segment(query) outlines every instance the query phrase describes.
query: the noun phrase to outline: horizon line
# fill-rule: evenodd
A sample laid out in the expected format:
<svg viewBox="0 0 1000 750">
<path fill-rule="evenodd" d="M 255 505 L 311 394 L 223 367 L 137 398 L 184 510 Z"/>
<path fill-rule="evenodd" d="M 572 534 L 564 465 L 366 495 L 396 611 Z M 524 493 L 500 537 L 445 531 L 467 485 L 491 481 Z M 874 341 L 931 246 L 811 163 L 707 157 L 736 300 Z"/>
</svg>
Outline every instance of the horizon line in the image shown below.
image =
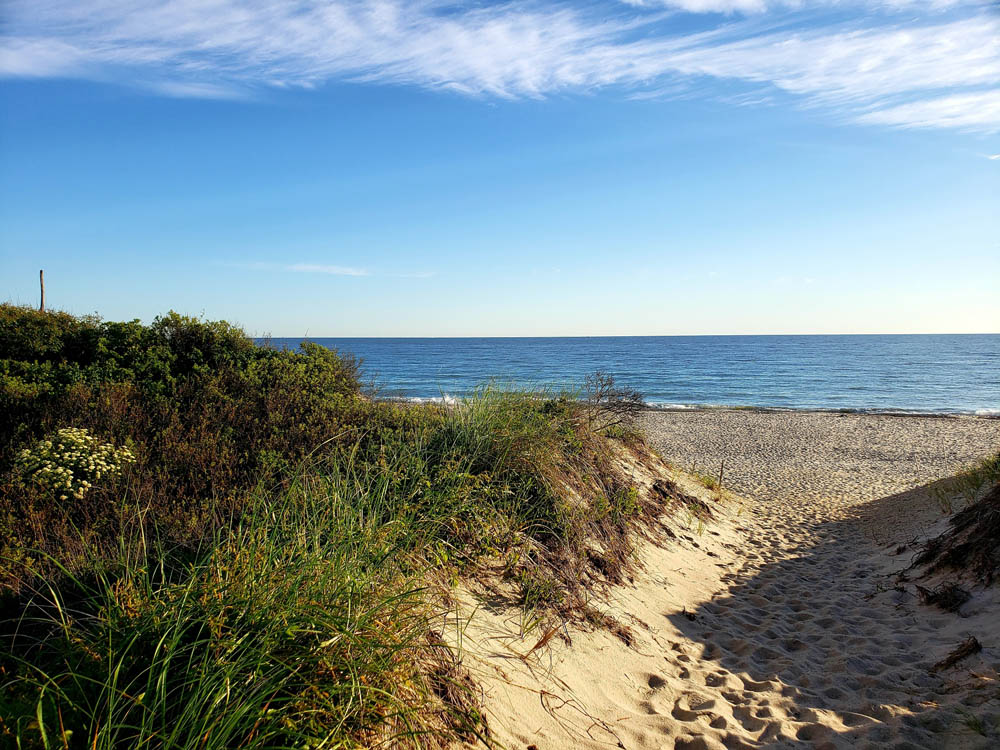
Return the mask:
<svg viewBox="0 0 1000 750">
<path fill-rule="evenodd" d="M 859 336 L 999 336 L 1000 331 L 993 332 L 918 332 L 898 333 L 894 332 L 854 333 L 714 333 L 692 334 L 571 334 L 549 335 L 453 335 L 431 336 L 403 335 L 330 335 L 320 336 L 316 335 L 282 336 L 270 334 L 249 336 L 255 340 L 277 340 L 292 339 L 306 341 L 322 339 L 361 340 L 362 339 L 406 339 L 429 340 L 456 339 L 542 339 L 565 338 L 697 338 L 720 337 L 754 337 Z"/>
</svg>

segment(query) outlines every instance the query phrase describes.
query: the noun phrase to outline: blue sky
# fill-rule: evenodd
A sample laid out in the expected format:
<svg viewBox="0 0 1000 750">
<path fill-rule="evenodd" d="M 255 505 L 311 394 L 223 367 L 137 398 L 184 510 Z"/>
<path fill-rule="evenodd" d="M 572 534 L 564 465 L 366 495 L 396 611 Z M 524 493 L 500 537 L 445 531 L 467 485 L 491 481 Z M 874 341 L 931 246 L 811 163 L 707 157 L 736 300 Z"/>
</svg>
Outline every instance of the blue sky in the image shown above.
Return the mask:
<svg viewBox="0 0 1000 750">
<path fill-rule="evenodd" d="M 169 309 L 239 322 L 254 334 L 330 336 L 573 335 L 740 333 L 992 332 L 1000 329 L 1000 16 L 997 3 L 932 0 L 830 0 L 816 3 L 727 0 L 472 3 L 300 0 L 296 2 L 7 0 L 0 29 L 0 299 L 36 304 L 38 268 L 45 268 L 49 306 L 116 319 L 150 318 Z"/>
</svg>

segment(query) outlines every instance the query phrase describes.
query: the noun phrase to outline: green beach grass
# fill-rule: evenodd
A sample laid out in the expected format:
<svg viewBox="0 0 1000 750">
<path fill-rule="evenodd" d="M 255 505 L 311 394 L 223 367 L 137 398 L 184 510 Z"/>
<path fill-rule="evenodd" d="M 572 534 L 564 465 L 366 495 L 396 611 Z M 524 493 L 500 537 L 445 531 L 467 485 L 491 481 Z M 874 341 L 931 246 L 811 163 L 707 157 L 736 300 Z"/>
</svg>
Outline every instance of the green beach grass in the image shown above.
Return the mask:
<svg viewBox="0 0 1000 750">
<path fill-rule="evenodd" d="M 254 346 L 237 327 L 169 314 L 149 325 L 110 322 L 0 305 L 0 633 L 0 744 L 24 748 L 336 748 L 381 745 L 440 746 L 456 739 L 490 741 L 471 679 L 434 627 L 448 601 L 431 582 L 495 574 L 514 605 L 561 617 L 586 617 L 584 580 L 616 581 L 633 565 L 633 541 L 643 526 L 678 501 L 676 495 L 640 493 L 621 467 L 620 456 L 652 464 L 656 459 L 628 424 L 641 399 L 600 375 L 575 395 L 486 386 L 454 406 L 384 402 L 363 394 L 357 361 L 314 345 L 292 352 Z M 51 479 L 60 454 L 47 448 L 44 478 L 30 455 L 67 427 L 75 430 L 72 462 L 76 496 L 65 497 Z M 126 460 L 98 478 L 86 446 Z"/>
</svg>

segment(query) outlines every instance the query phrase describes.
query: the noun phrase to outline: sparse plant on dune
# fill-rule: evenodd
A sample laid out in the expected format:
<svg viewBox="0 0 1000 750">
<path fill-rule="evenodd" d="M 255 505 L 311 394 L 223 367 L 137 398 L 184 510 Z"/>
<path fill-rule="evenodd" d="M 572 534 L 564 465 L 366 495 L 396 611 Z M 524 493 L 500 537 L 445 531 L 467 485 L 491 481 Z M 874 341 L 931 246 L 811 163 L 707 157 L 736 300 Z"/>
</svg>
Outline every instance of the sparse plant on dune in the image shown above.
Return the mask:
<svg viewBox="0 0 1000 750">
<path fill-rule="evenodd" d="M 933 496 L 940 506 L 943 513 L 949 514 L 953 512 L 955 501 L 960 500 L 963 506 L 967 506 L 978 498 L 984 489 L 1000 482 L 1000 453 L 972 465 L 967 466 L 947 481 L 931 490 Z"/>
<path fill-rule="evenodd" d="M 634 389 L 617 384 L 613 375 L 603 371 L 597 371 L 585 379 L 584 398 L 588 423 L 592 430 L 603 431 L 614 429 L 627 430 L 633 427 L 637 419 L 647 408 L 640 392 Z"/>
<path fill-rule="evenodd" d="M 915 566 L 924 568 L 925 574 L 946 569 L 966 574 L 989 586 L 1000 580 L 1000 480 L 983 495 L 949 518 L 949 529 L 926 542 L 914 562 Z M 983 464 L 996 465 L 996 457 Z"/>
<path fill-rule="evenodd" d="M 715 476 L 696 470 L 692 470 L 691 474 L 697 479 L 699 483 L 707 489 L 716 490 L 720 488 L 719 482 Z"/>
</svg>

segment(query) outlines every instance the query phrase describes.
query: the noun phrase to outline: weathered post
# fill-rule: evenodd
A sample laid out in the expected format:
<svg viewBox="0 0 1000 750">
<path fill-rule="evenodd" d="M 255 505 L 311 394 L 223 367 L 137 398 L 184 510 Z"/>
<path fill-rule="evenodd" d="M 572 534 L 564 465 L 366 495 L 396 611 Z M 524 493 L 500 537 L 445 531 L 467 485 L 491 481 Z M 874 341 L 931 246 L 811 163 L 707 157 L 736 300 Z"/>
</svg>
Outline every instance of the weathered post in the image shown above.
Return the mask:
<svg viewBox="0 0 1000 750">
<path fill-rule="evenodd" d="M 39 273 L 40 289 L 40 304 L 39 311 L 44 313 L 45 309 L 45 298 L 44 275 L 44 271 L 40 269 Z"/>
</svg>

